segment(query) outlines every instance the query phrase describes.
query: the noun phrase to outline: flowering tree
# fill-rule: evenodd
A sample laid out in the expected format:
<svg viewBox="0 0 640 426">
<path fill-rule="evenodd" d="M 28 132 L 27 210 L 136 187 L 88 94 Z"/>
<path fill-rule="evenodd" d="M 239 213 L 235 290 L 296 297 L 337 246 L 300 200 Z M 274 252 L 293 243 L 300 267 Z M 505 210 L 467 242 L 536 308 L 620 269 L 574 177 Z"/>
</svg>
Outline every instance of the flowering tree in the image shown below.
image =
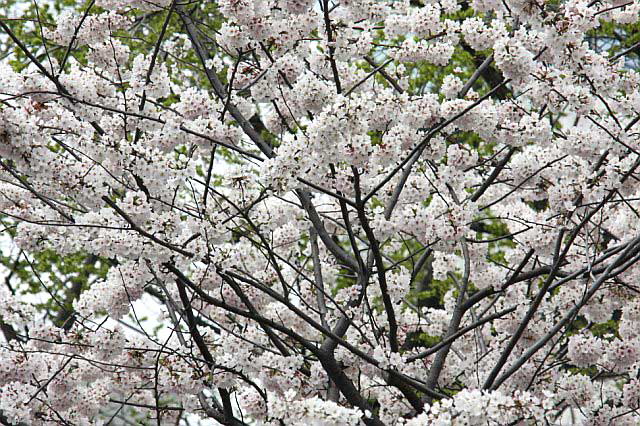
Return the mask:
<svg viewBox="0 0 640 426">
<path fill-rule="evenodd" d="M 0 292 L 0 421 L 6 424 L 185 424 L 207 418 L 224 425 L 381 425 L 554 423 L 637 424 L 640 404 L 640 147 L 639 0 L 374 1 L 370 0 L 222 0 L 217 2 L 164 0 L 92 0 L 78 9 L 62 5 L 58 13 L 42 14 L 36 2 L 28 21 L 0 19 L 0 207 L 5 234 L 20 252 L 16 259 L 3 258 L 9 274 Z M 144 320 L 153 305 L 162 311 L 154 326 Z"/>
</svg>

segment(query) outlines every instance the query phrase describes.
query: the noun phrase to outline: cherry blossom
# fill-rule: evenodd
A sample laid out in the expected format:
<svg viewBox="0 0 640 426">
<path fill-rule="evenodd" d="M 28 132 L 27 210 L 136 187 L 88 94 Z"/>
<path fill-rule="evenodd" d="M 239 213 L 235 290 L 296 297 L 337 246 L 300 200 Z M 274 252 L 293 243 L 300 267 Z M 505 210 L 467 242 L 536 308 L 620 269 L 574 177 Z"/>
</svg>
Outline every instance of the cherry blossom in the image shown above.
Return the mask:
<svg viewBox="0 0 640 426">
<path fill-rule="evenodd" d="M 0 47 L 11 46 L 0 57 L 0 219 L 6 232 L 4 285 L 0 290 L 0 419 L 7 424 L 108 424 L 115 420 L 137 424 L 174 424 L 191 417 L 227 425 L 360 425 L 559 424 L 570 418 L 577 424 L 637 424 L 640 399 L 640 265 L 640 85 L 637 33 L 640 1 L 506 1 L 236 0 L 205 2 L 97 0 L 86 6 L 68 6 L 46 18 L 24 18 L 42 25 L 35 46 L 8 20 L 0 20 Z M 44 253 L 57 256 L 45 269 L 31 260 Z M 63 267 L 59 257 L 73 256 L 77 269 Z"/>
</svg>

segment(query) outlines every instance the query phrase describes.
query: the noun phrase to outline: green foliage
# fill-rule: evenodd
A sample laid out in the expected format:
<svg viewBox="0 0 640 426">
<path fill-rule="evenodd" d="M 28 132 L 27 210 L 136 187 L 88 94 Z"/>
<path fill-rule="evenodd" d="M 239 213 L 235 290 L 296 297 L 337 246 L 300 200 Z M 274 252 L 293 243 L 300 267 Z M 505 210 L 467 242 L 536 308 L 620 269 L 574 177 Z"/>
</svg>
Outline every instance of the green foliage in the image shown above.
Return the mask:
<svg viewBox="0 0 640 426">
<path fill-rule="evenodd" d="M 73 302 L 81 292 L 85 290 L 96 280 L 105 278 L 111 263 L 106 259 L 102 259 L 96 256 L 81 252 L 65 255 L 61 255 L 49 249 L 44 250 L 28 254 L 22 251 L 9 254 L 0 253 L 0 263 L 10 272 L 6 282 L 14 292 L 21 294 L 39 294 L 46 293 L 49 297 L 43 302 L 33 305 L 39 310 L 54 320 L 66 318 L 73 310 Z M 18 289 L 11 284 L 14 277 L 22 284 Z"/>
<path fill-rule="evenodd" d="M 620 321 L 612 318 L 607 321 L 603 323 L 594 324 L 591 328 L 591 331 L 594 336 L 602 338 L 605 338 L 613 336 L 620 338 L 619 331 L 619 325 Z"/>
<path fill-rule="evenodd" d="M 425 333 L 421 333 L 416 336 L 416 341 L 420 343 L 420 345 L 426 347 L 424 348 L 429 348 L 434 346 L 436 345 L 442 340 L 440 336 L 432 336 Z"/>
<path fill-rule="evenodd" d="M 640 42 L 640 23 L 630 24 L 622 24 L 610 22 L 602 22 L 599 27 L 589 31 L 587 34 L 587 39 L 594 50 L 599 51 L 608 50 L 612 56 L 635 45 Z M 640 49 L 636 49 L 637 54 L 635 58 L 629 56 L 626 61 L 630 62 L 635 61 L 636 67 L 639 62 L 638 55 L 640 55 Z"/>
</svg>

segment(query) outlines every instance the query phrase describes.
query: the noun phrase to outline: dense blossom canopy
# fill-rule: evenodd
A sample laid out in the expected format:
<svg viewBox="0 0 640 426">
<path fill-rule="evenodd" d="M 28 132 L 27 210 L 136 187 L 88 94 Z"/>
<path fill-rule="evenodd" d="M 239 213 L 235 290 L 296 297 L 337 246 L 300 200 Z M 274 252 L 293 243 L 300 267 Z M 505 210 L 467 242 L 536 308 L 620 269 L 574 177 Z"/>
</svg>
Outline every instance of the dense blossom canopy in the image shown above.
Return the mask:
<svg viewBox="0 0 640 426">
<path fill-rule="evenodd" d="M 630 44 L 640 16 L 640 0 L 340 0 L 221 0 L 216 2 L 171 0 L 94 0 L 32 23 L 41 40 L 26 42 L 10 19 L 0 19 L 0 42 L 10 53 L 0 60 L 0 211 L 12 242 L 26 259 L 47 251 L 74 258 L 87 267 L 83 286 L 38 277 L 36 294 L 53 295 L 57 318 L 20 288 L 27 275 L 9 276 L 0 291 L 0 419 L 9 425 L 164 424 L 207 418 L 224 425 L 375 425 L 638 424 L 640 414 L 640 88 L 638 44 Z M 70 298 L 60 301 L 52 289 L 61 287 Z"/>
</svg>

